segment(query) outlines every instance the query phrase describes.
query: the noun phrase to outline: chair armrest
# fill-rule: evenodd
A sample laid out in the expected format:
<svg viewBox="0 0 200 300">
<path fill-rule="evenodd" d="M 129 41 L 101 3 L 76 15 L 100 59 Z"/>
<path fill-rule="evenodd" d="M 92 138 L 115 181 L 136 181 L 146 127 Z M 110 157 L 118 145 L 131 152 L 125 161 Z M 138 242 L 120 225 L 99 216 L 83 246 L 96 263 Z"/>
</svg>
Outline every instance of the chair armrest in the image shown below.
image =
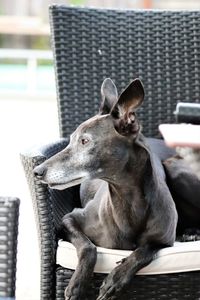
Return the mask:
<svg viewBox="0 0 200 300">
<path fill-rule="evenodd" d="M 60 139 L 57 141 L 55 141 L 48 144 L 32 148 L 20 154 L 21 159 L 24 169 L 29 188 L 31 195 L 37 228 L 38 232 L 38 236 L 40 241 L 40 247 L 44 241 L 44 246 L 47 238 L 51 244 L 55 239 L 54 232 L 55 230 L 53 220 L 53 216 L 51 198 L 49 191 L 48 186 L 40 182 L 34 175 L 33 171 L 36 166 L 40 164 L 48 158 L 52 156 L 60 151 L 65 148 L 68 143 L 68 139 Z M 49 248 L 46 250 L 49 251 Z"/>
<path fill-rule="evenodd" d="M 55 227 L 53 220 L 52 198 L 49 191 L 48 187 L 40 182 L 33 174 L 33 169 L 38 165 L 48 158 L 65 148 L 69 141 L 65 139 L 61 139 L 47 145 L 42 146 L 33 148 L 20 154 L 21 159 L 29 187 L 31 195 L 34 211 L 38 234 L 40 250 L 41 270 L 41 295 L 42 299 L 46 299 L 53 300 L 55 297 L 55 268 L 56 260 L 55 260 L 57 244 L 56 236 Z"/>
<path fill-rule="evenodd" d="M 22 152 L 20 155 L 22 159 L 22 163 L 24 158 L 28 159 L 29 158 L 42 157 L 45 159 L 49 158 L 63 149 L 68 145 L 69 141 L 69 139 L 65 138 L 60 138 L 60 139 L 47 143 L 49 144 L 42 145 L 38 145 L 31 148 Z"/>
</svg>

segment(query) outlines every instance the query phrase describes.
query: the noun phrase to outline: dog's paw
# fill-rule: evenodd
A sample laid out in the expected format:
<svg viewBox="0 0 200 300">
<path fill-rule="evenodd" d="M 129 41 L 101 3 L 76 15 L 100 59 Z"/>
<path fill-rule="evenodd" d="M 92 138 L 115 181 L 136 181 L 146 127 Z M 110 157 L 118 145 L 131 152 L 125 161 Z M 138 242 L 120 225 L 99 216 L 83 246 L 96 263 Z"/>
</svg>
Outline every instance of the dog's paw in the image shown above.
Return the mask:
<svg viewBox="0 0 200 300">
<path fill-rule="evenodd" d="M 98 300 L 114 300 L 119 299 L 124 290 L 129 284 L 133 274 L 130 268 L 128 268 L 128 264 L 126 258 L 121 264 L 114 269 L 112 271 L 105 279 L 102 284 L 100 288 L 99 295 L 97 299 Z"/>
<path fill-rule="evenodd" d="M 76 287 L 76 285 L 72 287 L 70 286 L 68 286 L 65 290 L 65 300 L 85 300 L 85 297 L 81 291 L 78 287 L 78 284 Z"/>
<path fill-rule="evenodd" d="M 71 292 L 71 290 L 70 292 L 68 288 L 65 289 L 65 295 L 64 293 L 65 299 L 66 300 L 78 300 L 78 293 L 77 296 L 75 292 L 74 296 Z"/>
<path fill-rule="evenodd" d="M 123 274 L 121 279 L 121 281 L 118 277 L 118 279 L 114 278 L 116 277 L 116 275 L 114 271 L 110 273 L 103 282 L 102 287 L 101 285 L 99 295 L 97 299 L 98 300 L 113 300 L 117 299 L 124 285 L 123 282 L 122 278 L 123 278 Z"/>
</svg>

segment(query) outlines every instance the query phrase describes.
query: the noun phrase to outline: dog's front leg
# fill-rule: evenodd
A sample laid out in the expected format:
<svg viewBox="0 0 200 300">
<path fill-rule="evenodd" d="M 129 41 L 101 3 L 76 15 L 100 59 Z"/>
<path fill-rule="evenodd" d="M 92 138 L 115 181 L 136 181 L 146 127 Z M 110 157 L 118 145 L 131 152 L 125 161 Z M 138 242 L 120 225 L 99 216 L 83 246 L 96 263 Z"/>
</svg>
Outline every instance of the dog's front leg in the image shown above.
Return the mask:
<svg viewBox="0 0 200 300">
<path fill-rule="evenodd" d="M 148 246 L 144 246 L 138 248 L 129 256 L 121 261 L 119 265 L 115 268 L 112 271 L 106 278 L 101 286 L 99 295 L 97 300 L 113 300 L 117 299 L 127 286 L 128 287 L 134 276 L 136 272 L 148 264 L 152 261 L 157 251 Z"/>
<path fill-rule="evenodd" d="M 73 212 L 64 216 L 62 224 L 67 235 L 69 239 L 76 249 L 78 258 L 78 264 L 76 269 L 70 281 L 68 286 L 65 291 L 65 300 L 82 300 L 87 299 L 85 295 L 87 291 L 88 284 L 90 283 L 96 261 L 96 248 L 92 242 L 82 233 L 77 223 L 76 219 L 73 215 Z"/>
</svg>

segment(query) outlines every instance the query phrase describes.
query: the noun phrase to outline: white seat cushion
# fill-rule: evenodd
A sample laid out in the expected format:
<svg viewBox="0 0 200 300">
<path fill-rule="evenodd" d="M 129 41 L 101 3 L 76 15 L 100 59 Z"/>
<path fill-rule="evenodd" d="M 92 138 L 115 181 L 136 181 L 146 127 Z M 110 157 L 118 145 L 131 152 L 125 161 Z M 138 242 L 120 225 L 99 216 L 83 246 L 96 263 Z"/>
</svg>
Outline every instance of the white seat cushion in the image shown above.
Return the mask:
<svg viewBox="0 0 200 300">
<path fill-rule="evenodd" d="M 140 275 L 166 274 L 173 273 L 186 272 L 200 270 L 200 241 L 195 241 L 193 242 L 176 242 L 173 247 L 165 248 L 159 251 L 157 257 L 147 266 L 139 271 L 137 274 Z M 130 255 L 131 251 L 109 249 L 97 247 L 97 262 L 94 271 L 100 273 L 109 273 L 117 264 L 120 260 Z M 76 268 L 77 262 L 77 258 L 76 251 L 74 247 L 71 243 L 60 240 L 58 244 L 57 255 L 57 263 L 61 266 L 72 270 Z"/>
</svg>

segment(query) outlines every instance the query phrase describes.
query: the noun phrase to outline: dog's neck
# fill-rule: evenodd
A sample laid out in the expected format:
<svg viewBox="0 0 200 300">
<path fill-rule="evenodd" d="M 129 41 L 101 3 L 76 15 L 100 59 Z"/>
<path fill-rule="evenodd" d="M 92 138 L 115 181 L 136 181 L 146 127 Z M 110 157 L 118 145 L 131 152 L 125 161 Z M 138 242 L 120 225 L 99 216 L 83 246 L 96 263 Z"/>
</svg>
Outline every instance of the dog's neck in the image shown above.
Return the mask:
<svg viewBox="0 0 200 300">
<path fill-rule="evenodd" d="M 123 168 L 120 172 L 116 172 L 116 174 L 110 178 L 106 178 L 107 183 L 108 182 L 110 194 L 112 202 L 117 201 L 122 201 L 124 198 L 127 201 L 133 201 L 133 199 L 140 197 L 143 192 L 143 186 L 144 174 L 146 165 L 149 155 L 145 148 L 144 148 L 139 145 L 134 143 L 132 149 L 129 153 L 128 159 Z"/>
<path fill-rule="evenodd" d="M 104 202 L 106 211 L 110 211 L 110 221 L 117 225 L 124 234 L 130 234 L 132 240 L 140 229 L 142 225 L 140 220 L 144 220 L 146 212 L 148 208 L 148 204 L 144 196 L 143 185 L 144 175 L 147 161 L 149 156 L 147 151 L 143 148 L 137 145 L 133 145 L 133 151 L 131 151 L 127 162 L 124 167 L 123 171 L 118 173 L 117 175 L 112 178 L 105 179 L 108 183 L 108 196 L 106 202 Z M 133 232 L 132 228 L 135 228 L 134 232 Z"/>
</svg>

